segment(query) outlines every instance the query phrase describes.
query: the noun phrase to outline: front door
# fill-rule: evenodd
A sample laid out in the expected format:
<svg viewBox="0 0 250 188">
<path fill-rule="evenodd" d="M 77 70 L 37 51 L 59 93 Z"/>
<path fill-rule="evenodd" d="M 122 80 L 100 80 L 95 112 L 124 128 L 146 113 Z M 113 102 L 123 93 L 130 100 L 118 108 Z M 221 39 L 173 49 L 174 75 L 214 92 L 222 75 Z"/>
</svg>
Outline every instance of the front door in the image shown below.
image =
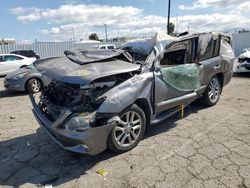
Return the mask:
<svg viewBox="0 0 250 188">
<path fill-rule="evenodd" d="M 200 78 L 200 73 L 202 68 L 199 64 L 195 63 L 196 57 L 198 38 L 194 38 L 186 40 L 177 42 L 173 44 L 169 47 L 161 54 L 159 59 L 155 64 L 155 72 L 154 70 L 155 78 L 155 111 L 156 113 L 172 108 L 181 104 L 192 102 L 197 96 L 196 90 L 200 89 L 201 85 Z"/>
</svg>

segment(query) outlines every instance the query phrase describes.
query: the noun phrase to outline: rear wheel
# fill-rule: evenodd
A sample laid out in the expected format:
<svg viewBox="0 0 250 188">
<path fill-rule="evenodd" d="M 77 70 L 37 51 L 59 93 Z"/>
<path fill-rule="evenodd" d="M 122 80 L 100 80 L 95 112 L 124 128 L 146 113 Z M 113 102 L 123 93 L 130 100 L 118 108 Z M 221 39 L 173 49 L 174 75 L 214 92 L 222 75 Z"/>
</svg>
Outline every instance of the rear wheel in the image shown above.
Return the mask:
<svg viewBox="0 0 250 188">
<path fill-rule="evenodd" d="M 219 78 L 218 80 L 218 76 L 213 77 L 210 81 L 209 84 L 200 101 L 205 105 L 208 106 L 212 106 L 216 104 L 219 100 L 221 93 L 222 88 Z"/>
<path fill-rule="evenodd" d="M 42 86 L 42 84 L 40 80 L 36 78 L 34 78 L 30 79 L 27 83 L 27 91 L 30 93 L 36 93 L 40 91 Z"/>
<path fill-rule="evenodd" d="M 137 106 L 137 105 L 133 104 L 132 106 L 126 109 L 121 113 L 120 117 L 121 121 L 115 126 L 114 126 L 109 135 L 108 140 L 108 145 L 109 149 L 117 153 L 121 153 L 130 150 L 136 146 L 142 138 L 144 134 L 146 126 L 146 120 L 145 115 L 142 109 Z"/>
</svg>

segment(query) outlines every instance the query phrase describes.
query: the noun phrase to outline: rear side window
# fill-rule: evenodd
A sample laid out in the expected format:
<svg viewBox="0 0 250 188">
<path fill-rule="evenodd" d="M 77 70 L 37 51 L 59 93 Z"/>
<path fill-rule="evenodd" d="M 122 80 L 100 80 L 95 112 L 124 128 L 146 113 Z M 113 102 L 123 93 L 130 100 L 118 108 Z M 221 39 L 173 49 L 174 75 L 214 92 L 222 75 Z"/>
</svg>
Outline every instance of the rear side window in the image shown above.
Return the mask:
<svg viewBox="0 0 250 188">
<path fill-rule="evenodd" d="M 201 61 L 203 61 L 214 57 L 219 56 L 220 46 L 220 37 L 218 36 L 211 36 L 210 34 L 209 38 L 202 39 L 200 39 L 204 41 L 200 41 L 200 51 L 198 56 L 198 60 Z"/>
<path fill-rule="evenodd" d="M 184 41 L 178 42 L 167 49 L 163 56 L 163 57 L 160 62 L 160 65 L 163 66 L 170 65 L 174 65 L 187 64 L 192 62 L 192 39 L 189 39 Z"/>
<path fill-rule="evenodd" d="M 102 46 L 98 49 L 106 49 L 106 47 L 104 46 Z"/>
<path fill-rule="evenodd" d="M 107 46 L 108 49 L 115 49 L 114 46 Z"/>
<path fill-rule="evenodd" d="M 11 61 L 19 60 L 23 59 L 20 57 L 8 55 L 4 56 L 4 61 Z"/>
</svg>

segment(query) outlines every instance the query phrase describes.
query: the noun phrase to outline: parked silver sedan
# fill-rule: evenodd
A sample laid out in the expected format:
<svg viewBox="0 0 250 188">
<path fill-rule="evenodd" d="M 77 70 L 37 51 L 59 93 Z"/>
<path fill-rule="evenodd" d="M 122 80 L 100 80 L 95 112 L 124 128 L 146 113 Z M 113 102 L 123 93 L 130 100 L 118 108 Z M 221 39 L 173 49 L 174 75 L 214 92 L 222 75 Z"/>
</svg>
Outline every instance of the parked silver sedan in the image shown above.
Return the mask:
<svg viewBox="0 0 250 188">
<path fill-rule="evenodd" d="M 4 85 L 6 89 L 16 91 L 27 91 L 31 93 L 35 93 L 40 91 L 43 86 L 46 85 L 42 78 L 42 75 L 35 69 L 33 64 L 32 64 L 28 66 L 12 72 L 7 75 L 4 80 Z"/>
</svg>

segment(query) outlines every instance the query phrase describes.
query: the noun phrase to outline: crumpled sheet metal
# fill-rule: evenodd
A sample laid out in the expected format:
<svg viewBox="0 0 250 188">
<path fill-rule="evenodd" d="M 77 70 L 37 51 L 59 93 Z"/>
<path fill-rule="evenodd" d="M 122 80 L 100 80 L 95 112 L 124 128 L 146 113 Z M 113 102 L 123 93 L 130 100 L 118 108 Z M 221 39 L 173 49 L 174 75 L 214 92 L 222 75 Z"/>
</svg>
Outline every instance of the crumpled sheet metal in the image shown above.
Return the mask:
<svg viewBox="0 0 250 188">
<path fill-rule="evenodd" d="M 130 48 L 132 52 L 139 54 L 146 55 L 150 55 L 154 49 L 156 52 L 156 54 L 160 54 L 164 49 L 167 45 L 174 41 L 178 40 L 178 38 L 170 36 L 163 32 L 158 32 L 151 38 L 147 38 L 132 40 L 123 45 L 121 48 Z"/>
<path fill-rule="evenodd" d="M 86 50 L 88 51 L 82 50 L 78 50 L 74 49 L 72 50 L 67 50 L 64 52 L 67 57 L 74 62 L 80 65 L 86 64 L 89 63 L 104 61 L 106 61 L 113 58 L 118 58 L 119 56 L 123 56 L 128 60 L 126 61 L 132 62 L 132 58 L 129 53 L 128 53 L 125 51 L 120 49 L 108 50 Z"/>
<path fill-rule="evenodd" d="M 106 97 L 106 99 L 98 109 L 97 112 L 100 113 L 115 113 L 120 112 L 127 107 L 132 104 L 138 99 L 142 98 L 147 100 L 149 103 L 151 94 L 152 89 L 153 75 L 152 71 L 147 73 L 142 74 L 144 75 L 136 75 L 120 84 L 105 93 L 98 98 Z"/>
</svg>

